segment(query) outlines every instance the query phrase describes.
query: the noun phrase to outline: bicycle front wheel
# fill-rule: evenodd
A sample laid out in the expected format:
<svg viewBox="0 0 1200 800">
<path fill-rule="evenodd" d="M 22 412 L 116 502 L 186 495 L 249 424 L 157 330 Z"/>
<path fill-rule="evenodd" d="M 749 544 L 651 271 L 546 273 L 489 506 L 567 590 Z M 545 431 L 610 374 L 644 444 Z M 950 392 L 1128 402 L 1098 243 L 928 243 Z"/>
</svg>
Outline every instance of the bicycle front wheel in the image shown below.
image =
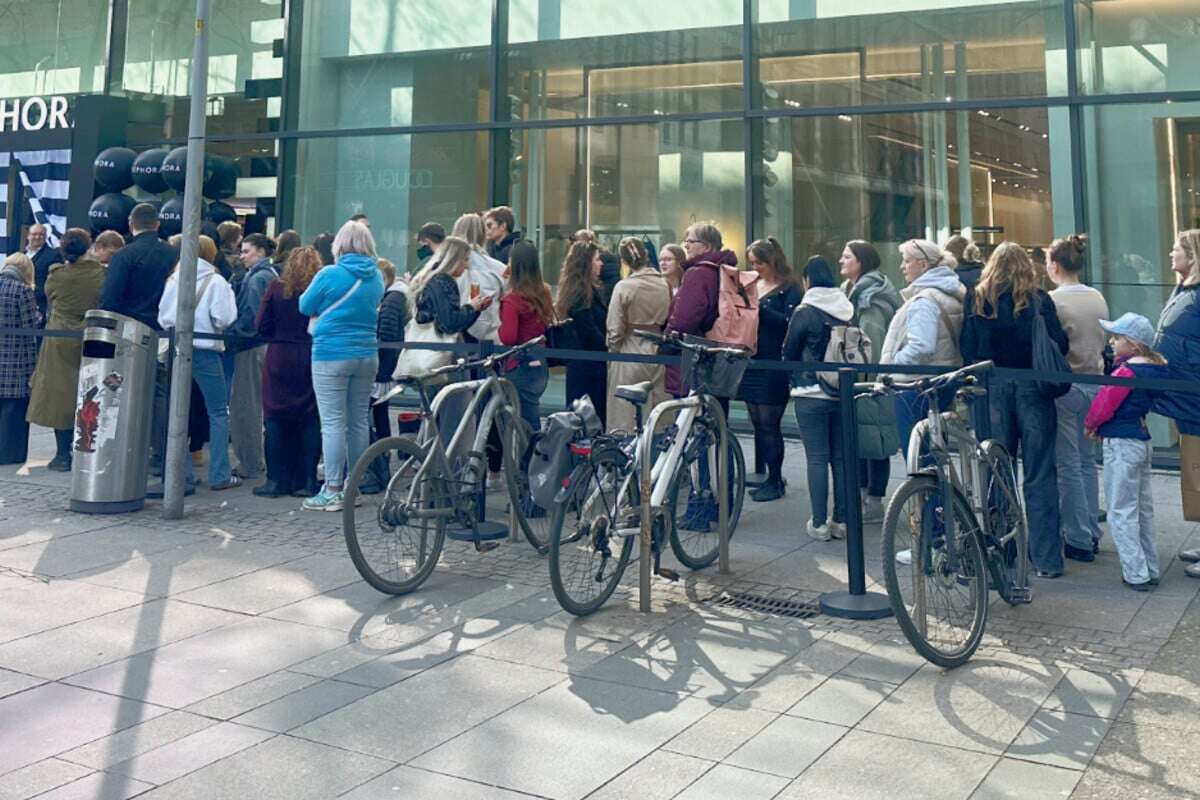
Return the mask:
<svg viewBox="0 0 1200 800">
<path fill-rule="evenodd" d="M 599 609 L 609 598 L 619 583 L 632 554 L 634 536 L 631 531 L 640 529 L 640 494 L 636 479 L 630 477 L 628 457 L 614 449 L 594 456 L 591 463 L 576 472 L 567 498 L 555 507 L 552 521 L 549 555 L 550 578 L 553 591 L 563 609 L 578 616 L 588 615 Z"/>
<path fill-rule="evenodd" d="M 719 554 L 719 512 L 713 488 L 716 484 L 717 431 L 699 425 L 693 429 L 691 442 L 684 447 L 683 456 L 667 491 L 667 512 L 670 517 L 670 540 L 673 553 L 682 564 L 693 571 L 706 568 L 716 560 Z M 736 530 L 744 502 L 746 473 L 744 457 L 739 440 L 731 433 L 728 439 L 728 473 L 729 535 L 731 539 Z"/>
<path fill-rule="evenodd" d="M 373 443 L 354 466 L 344 488 L 343 529 L 349 553 L 356 568 L 366 582 L 382 593 L 401 595 L 415 590 L 429 577 L 437 563 L 444 543 L 446 516 L 441 514 L 451 507 L 445 481 L 434 471 L 420 472 L 428 452 L 410 440 L 392 436 Z M 363 498 L 362 506 L 358 508 L 359 486 L 372 461 L 381 456 L 387 457 L 393 471 L 384 492 Z"/>
<path fill-rule="evenodd" d="M 883 570 L 890 603 L 903 633 L 918 653 L 932 663 L 950 669 L 964 664 L 977 649 L 985 629 L 988 597 L 987 572 L 977 522 L 963 496 L 954 492 L 954 541 L 946 539 L 944 500 L 937 481 L 932 475 L 913 476 L 897 490 L 889 504 L 884 522 L 882 545 Z"/>
<path fill-rule="evenodd" d="M 550 511 L 539 506 L 532 498 L 528 472 L 533 450 L 533 434 L 525 420 L 513 416 L 511 412 L 505 410 L 498 413 L 496 422 L 503 446 L 503 462 L 507 489 L 511 506 L 513 519 L 529 543 L 541 554 L 547 553 L 552 529 L 552 515 Z"/>
</svg>

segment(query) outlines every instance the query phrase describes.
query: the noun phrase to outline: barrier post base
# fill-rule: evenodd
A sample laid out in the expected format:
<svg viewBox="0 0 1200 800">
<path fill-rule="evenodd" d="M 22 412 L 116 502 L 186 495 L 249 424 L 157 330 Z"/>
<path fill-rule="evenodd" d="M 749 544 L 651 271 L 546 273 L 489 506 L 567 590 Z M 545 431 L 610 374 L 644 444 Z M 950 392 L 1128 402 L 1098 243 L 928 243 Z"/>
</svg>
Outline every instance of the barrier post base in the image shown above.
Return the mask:
<svg viewBox="0 0 1200 800">
<path fill-rule="evenodd" d="M 823 593 L 819 598 L 819 605 L 822 612 L 827 615 L 840 618 L 862 620 L 870 620 L 886 618 L 893 615 L 890 603 L 886 595 L 876 592 L 867 592 L 863 594 L 853 594 L 849 592 L 840 591 Z"/>
</svg>

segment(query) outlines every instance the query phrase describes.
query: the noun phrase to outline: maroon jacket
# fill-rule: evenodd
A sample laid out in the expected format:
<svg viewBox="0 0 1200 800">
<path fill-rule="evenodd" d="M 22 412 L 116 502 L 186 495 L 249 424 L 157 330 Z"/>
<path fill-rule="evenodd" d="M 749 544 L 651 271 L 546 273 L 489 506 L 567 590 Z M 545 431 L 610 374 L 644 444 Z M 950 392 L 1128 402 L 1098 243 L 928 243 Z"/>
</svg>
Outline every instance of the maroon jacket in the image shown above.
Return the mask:
<svg viewBox="0 0 1200 800">
<path fill-rule="evenodd" d="M 718 252 L 711 251 L 684 263 L 684 274 L 679 288 L 672 299 L 669 315 L 665 330 L 669 332 L 678 332 L 702 337 L 715 325 L 719 310 L 720 264 L 737 266 L 737 256 L 733 251 L 723 250 Z M 667 367 L 666 390 L 675 396 L 682 393 L 679 371 L 677 367 Z"/>
</svg>

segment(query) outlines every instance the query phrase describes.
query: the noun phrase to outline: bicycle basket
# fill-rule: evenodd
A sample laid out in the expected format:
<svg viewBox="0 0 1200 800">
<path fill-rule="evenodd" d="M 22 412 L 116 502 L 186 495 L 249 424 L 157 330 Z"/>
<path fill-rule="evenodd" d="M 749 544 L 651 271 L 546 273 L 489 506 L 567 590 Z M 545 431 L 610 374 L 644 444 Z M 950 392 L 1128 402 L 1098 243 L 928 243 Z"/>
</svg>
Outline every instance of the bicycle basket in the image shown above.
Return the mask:
<svg viewBox="0 0 1200 800">
<path fill-rule="evenodd" d="M 697 392 L 721 398 L 733 398 L 736 394 L 749 362 L 748 358 L 736 356 L 726 353 L 700 353 L 685 349 L 682 355 L 681 368 L 681 376 L 684 385 Z"/>
</svg>

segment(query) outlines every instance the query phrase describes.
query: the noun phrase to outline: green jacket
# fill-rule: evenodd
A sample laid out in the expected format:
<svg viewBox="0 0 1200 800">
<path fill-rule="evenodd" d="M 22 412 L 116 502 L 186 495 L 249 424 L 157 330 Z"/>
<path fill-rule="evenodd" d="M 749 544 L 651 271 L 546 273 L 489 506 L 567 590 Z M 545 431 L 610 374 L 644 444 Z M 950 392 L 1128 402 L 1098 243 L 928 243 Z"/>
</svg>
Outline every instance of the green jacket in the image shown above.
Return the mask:
<svg viewBox="0 0 1200 800">
<path fill-rule="evenodd" d="M 847 294 L 854 308 L 854 321 L 872 341 L 872 363 L 879 363 L 885 337 L 892 318 L 903 302 L 903 298 L 887 276 L 877 271 L 865 274 L 851 287 L 847 281 L 842 288 Z M 859 398 L 855 403 L 859 433 L 859 457 L 865 459 L 887 459 L 901 447 L 895 418 L 894 401 L 890 396 Z"/>
</svg>

